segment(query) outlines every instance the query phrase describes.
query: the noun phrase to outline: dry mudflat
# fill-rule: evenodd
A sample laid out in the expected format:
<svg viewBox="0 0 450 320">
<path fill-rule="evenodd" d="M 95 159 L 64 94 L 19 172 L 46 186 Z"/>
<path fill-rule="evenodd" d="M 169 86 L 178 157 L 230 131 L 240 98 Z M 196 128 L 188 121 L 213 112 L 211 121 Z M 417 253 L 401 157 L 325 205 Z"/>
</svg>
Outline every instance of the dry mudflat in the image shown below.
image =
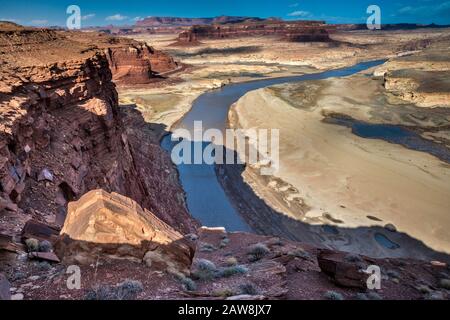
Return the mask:
<svg viewBox="0 0 450 320">
<path fill-rule="evenodd" d="M 326 224 L 341 227 L 355 228 L 391 224 L 398 230 L 440 252 L 450 253 L 450 215 L 450 165 L 448 161 L 450 142 L 449 128 L 450 122 L 448 75 L 434 78 L 434 86 L 427 85 L 426 78 L 416 77 L 419 73 L 428 77 L 437 70 L 448 70 L 448 41 L 438 47 L 415 53 L 411 56 L 392 59 L 380 67 L 348 77 L 281 85 L 250 92 L 238 101 L 230 112 L 230 121 L 233 126 L 244 128 L 280 128 L 280 171 L 271 178 L 258 176 L 255 168 L 248 166 L 243 175 L 245 180 L 259 194 L 263 194 L 266 201 L 277 210 L 295 219 L 313 224 Z M 435 144 L 445 155 L 439 157 L 380 139 L 368 139 L 352 133 L 351 125 L 340 125 L 334 118 L 345 119 L 344 123 L 394 125 L 398 129 L 406 129 Z M 344 245 L 341 249 L 348 249 L 360 245 L 353 241 Z M 304 203 L 302 211 L 293 206 L 294 201 Z M 402 75 L 403 82 L 394 83 L 398 78 Z M 394 233 L 387 232 L 389 238 L 395 237 Z"/>
</svg>

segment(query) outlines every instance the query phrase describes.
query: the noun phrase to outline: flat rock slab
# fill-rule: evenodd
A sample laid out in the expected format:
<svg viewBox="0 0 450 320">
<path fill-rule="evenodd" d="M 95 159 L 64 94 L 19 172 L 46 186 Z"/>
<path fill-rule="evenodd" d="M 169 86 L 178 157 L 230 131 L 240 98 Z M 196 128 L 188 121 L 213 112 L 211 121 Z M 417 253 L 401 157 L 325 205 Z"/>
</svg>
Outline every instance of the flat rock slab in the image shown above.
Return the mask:
<svg viewBox="0 0 450 320">
<path fill-rule="evenodd" d="M 330 276 L 335 283 L 340 286 L 347 287 L 361 288 L 362 289 L 366 288 L 366 281 L 367 275 L 360 271 L 360 269 L 356 263 L 350 262 L 345 261 L 345 253 L 326 250 L 322 250 L 319 254 L 317 258 L 319 266 L 322 272 Z"/>
<path fill-rule="evenodd" d="M 57 257 L 55 253 L 51 252 L 32 252 L 28 254 L 28 257 L 31 259 L 45 260 L 46 261 L 58 263 L 60 262 L 59 258 Z"/>
<path fill-rule="evenodd" d="M 59 230 L 56 228 L 41 222 L 32 219 L 32 220 L 27 221 L 22 231 L 22 238 L 25 239 L 34 238 L 40 240 L 47 240 L 53 243 L 56 241 L 59 235 Z"/>
</svg>

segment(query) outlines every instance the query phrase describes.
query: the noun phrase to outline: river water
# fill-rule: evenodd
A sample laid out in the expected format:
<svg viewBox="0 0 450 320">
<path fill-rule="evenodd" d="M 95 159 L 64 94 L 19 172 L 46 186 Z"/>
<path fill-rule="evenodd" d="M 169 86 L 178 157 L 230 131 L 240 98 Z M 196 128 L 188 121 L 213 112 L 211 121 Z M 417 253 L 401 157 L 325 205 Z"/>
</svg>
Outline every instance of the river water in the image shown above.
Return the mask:
<svg viewBox="0 0 450 320">
<path fill-rule="evenodd" d="M 191 109 L 178 124 L 177 128 L 188 129 L 193 135 L 194 121 L 202 121 L 203 130 L 214 128 L 223 130 L 226 126 L 230 106 L 247 92 L 272 85 L 309 80 L 318 80 L 327 78 L 348 76 L 384 63 L 385 59 L 360 63 L 350 67 L 317 73 L 286 77 L 256 80 L 242 83 L 233 84 L 204 93 L 195 100 Z M 224 227 L 229 231 L 252 231 L 235 209 L 217 180 L 214 165 L 200 164 L 181 164 L 177 166 L 180 180 L 186 195 L 188 209 L 192 216 L 198 219 L 204 226 L 215 227 L 220 226 Z M 161 145 L 166 151 L 170 152 L 177 142 L 171 141 L 171 134 L 164 136 Z M 191 144 L 201 144 L 203 148 L 206 143 L 197 140 Z"/>
</svg>

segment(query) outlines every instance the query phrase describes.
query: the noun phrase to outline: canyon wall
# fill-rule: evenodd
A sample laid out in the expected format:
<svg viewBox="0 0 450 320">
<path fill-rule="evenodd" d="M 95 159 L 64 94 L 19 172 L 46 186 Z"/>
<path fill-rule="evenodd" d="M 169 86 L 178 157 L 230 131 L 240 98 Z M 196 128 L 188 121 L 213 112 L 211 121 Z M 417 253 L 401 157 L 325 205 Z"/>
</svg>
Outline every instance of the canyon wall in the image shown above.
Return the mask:
<svg viewBox="0 0 450 320">
<path fill-rule="evenodd" d="M 137 111 L 130 107 L 118 107 L 118 98 L 108 61 L 104 46 L 92 48 L 51 31 L 0 32 L 0 84 L 0 212 L 0 233 L 13 234 L 21 230 L 25 221 L 31 218 L 61 227 L 66 214 L 67 203 L 78 198 L 89 190 L 100 188 L 129 196 L 180 232 L 187 233 L 195 228 L 196 224 L 186 210 L 182 188 L 178 184 L 177 175 L 168 155 L 160 148 L 158 141 L 145 133 L 152 129 Z M 143 75 L 141 67 L 153 67 L 146 59 L 142 60 L 131 50 L 135 58 L 136 72 L 132 79 L 139 79 Z M 114 54 L 112 60 L 120 71 L 124 69 L 121 58 L 130 63 L 126 55 Z M 127 52 L 128 47 L 121 49 L 115 44 L 111 52 Z M 12 39 L 17 42 L 17 46 L 11 46 Z"/>
<path fill-rule="evenodd" d="M 260 22 L 248 22 L 232 24 L 227 24 L 199 25 L 193 26 L 187 30 L 180 33 L 178 40 L 180 44 L 198 41 L 204 39 L 215 39 L 230 38 L 252 36 L 277 36 L 288 41 L 303 42 L 326 41 L 330 41 L 329 34 L 329 28 L 323 21 L 295 21 L 289 22 L 277 20 L 267 20 Z"/>
</svg>

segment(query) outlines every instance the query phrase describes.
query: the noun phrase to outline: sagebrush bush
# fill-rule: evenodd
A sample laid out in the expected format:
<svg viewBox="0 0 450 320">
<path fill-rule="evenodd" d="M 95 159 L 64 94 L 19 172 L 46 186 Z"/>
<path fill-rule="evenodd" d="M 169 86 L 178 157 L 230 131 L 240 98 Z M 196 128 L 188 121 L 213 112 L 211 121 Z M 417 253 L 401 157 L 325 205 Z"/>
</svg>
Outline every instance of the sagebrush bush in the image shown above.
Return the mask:
<svg viewBox="0 0 450 320">
<path fill-rule="evenodd" d="M 222 240 L 220 244 L 220 248 L 223 248 L 227 246 L 230 241 L 230 240 L 229 238 L 226 238 L 222 239 Z"/>
<path fill-rule="evenodd" d="M 439 287 L 449 290 L 450 290 L 450 279 L 440 279 L 439 283 Z"/>
<path fill-rule="evenodd" d="M 345 255 L 344 260 L 348 262 L 354 263 L 363 262 L 363 260 L 359 255 L 355 254 L 354 254 L 348 253 L 350 254 Z"/>
<path fill-rule="evenodd" d="M 39 251 L 42 252 L 51 252 L 52 250 L 52 245 L 49 241 L 45 240 L 44 240 L 39 243 Z"/>
<path fill-rule="evenodd" d="M 130 300 L 135 299 L 137 294 L 143 291 L 143 286 L 140 281 L 132 280 L 125 280 L 125 281 L 115 286 L 107 285 L 100 285 L 93 288 L 88 291 L 85 296 L 85 300 Z"/>
<path fill-rule="evenodd" d="M 234 266 L 238 264 L 238 262 L 236 258 L 234 257 L 230 257 L 225 260 L 225 264 L 228 266 Z"/>
<path fill-rule="evenodd" d="M 37 264 L 37 268 L 41 271 L 47 271 L 51 269 L 52 268 L 51 264 L 45 261 L 41 261 L 43 262 L 38 262 Z"/>
<path fill-rule="evenodd" d="M 239 286 L 239 289 L 241 294 L 253 295 L 257 295 L 261 292 L 260 291 L 253 283 L 247 282 L 249 283 L 245 283 Z"/>
<path fill-rule="evenodd" d="M 117 300 L 116 292 L 114 287 L 106 285 L 99 285 L 87 291 L 86 295 L 85 296 L 85 300 Z"/>
<path fill-rule="evenodd" d="M 377 293 L 373 291 L 371 291 L 367 293 L 367 297 L 371 300 L 382 300 L 382 297 Z"/>
<path fill-rule="evenodd" d="M 134 280 L 130 280 L 128 279 L 121 283 L 117 286 L 117 293 L 116 293 L 119 300 L 130 300 L 135 298 L 138 293 L 142 292 L 144 288 L 143 287 L 142 283 L 139 281 Z"/>
<path fill-rule="evenodd" d="M 213 252 L 217 250 L 217 249 L 214 245 L 207 243 L 202 243 L 200 246 L 200 252 Z"/>
<path fill-rule="evenodd" d="M 221 270 L 219 274 L 222 277 L 230 277 L 237 274 L 244 274 L 248 272 L 248 269 L 245 267 L 241 265 L 237 265 L 235 266 L 227 267 Z"/>
<path fill-rule="evenodd" d="M 33 238 L 28 238 L 30 239 L 26 239 L 25 243 L 27 248 L 27 251 L 30 252 L 37 252 L 39 249 L 39 242 L 38 240 Z"/>
<path fill-rule="evenodd" d="M 289 255 L 300 258 L 305 259 L 310 259 L 312 258 L 311 254 L 304 250 L 305 249 L 300 248 L 296 248 L 296 249 L 290 252 L 289 251 Z"/>
<path fill-rule="evenodd" d="M 185 290 L 189 291 L 193 291 L 197 290 L 197 286 L 195 282 L 190 278 L 188 277 L 184 277 L 181 281 L 185 289 Z"/>
<path fill-rule="evenodd" d="M 214 291 L 212 295 L 216 297 L 222 297 L 224 298 L 229 297 L 234 295 L 234 291 L 228 288 L 223 288 L 225 289 L 221 289 Z"/>
<path fill-rule="evenodd" d="M 365 293 L 356 293 L 354 297 L 357 300 L 369 300 L 369 299 Z"/>
<path fill-rule="evenodd" d="M 203 280 L 209 280 L 217 276 L 218 272 L 218 270 L 214 263 L 206 259 L 198 259 L 195 263 L 196 268 L 193 274 L 196 278 Z"/>
<path fill-rule="evenodd" d="M 335 291 L 327 291 L 324 295 L 324 297 L 328 300 L 344 300 L 344 298 L 342 294 Z"/>
<path fill-rule="evenodd" d="M 254 245 L 252 245 L 249 249 L 248 253 L 249 255 L 249 259 L 252 261 L 256 261 L 261 259 L 265 256 L 270 252 L 269 248 L 264 244 L 262 243 L 258 243 Z"/>
</svg>

